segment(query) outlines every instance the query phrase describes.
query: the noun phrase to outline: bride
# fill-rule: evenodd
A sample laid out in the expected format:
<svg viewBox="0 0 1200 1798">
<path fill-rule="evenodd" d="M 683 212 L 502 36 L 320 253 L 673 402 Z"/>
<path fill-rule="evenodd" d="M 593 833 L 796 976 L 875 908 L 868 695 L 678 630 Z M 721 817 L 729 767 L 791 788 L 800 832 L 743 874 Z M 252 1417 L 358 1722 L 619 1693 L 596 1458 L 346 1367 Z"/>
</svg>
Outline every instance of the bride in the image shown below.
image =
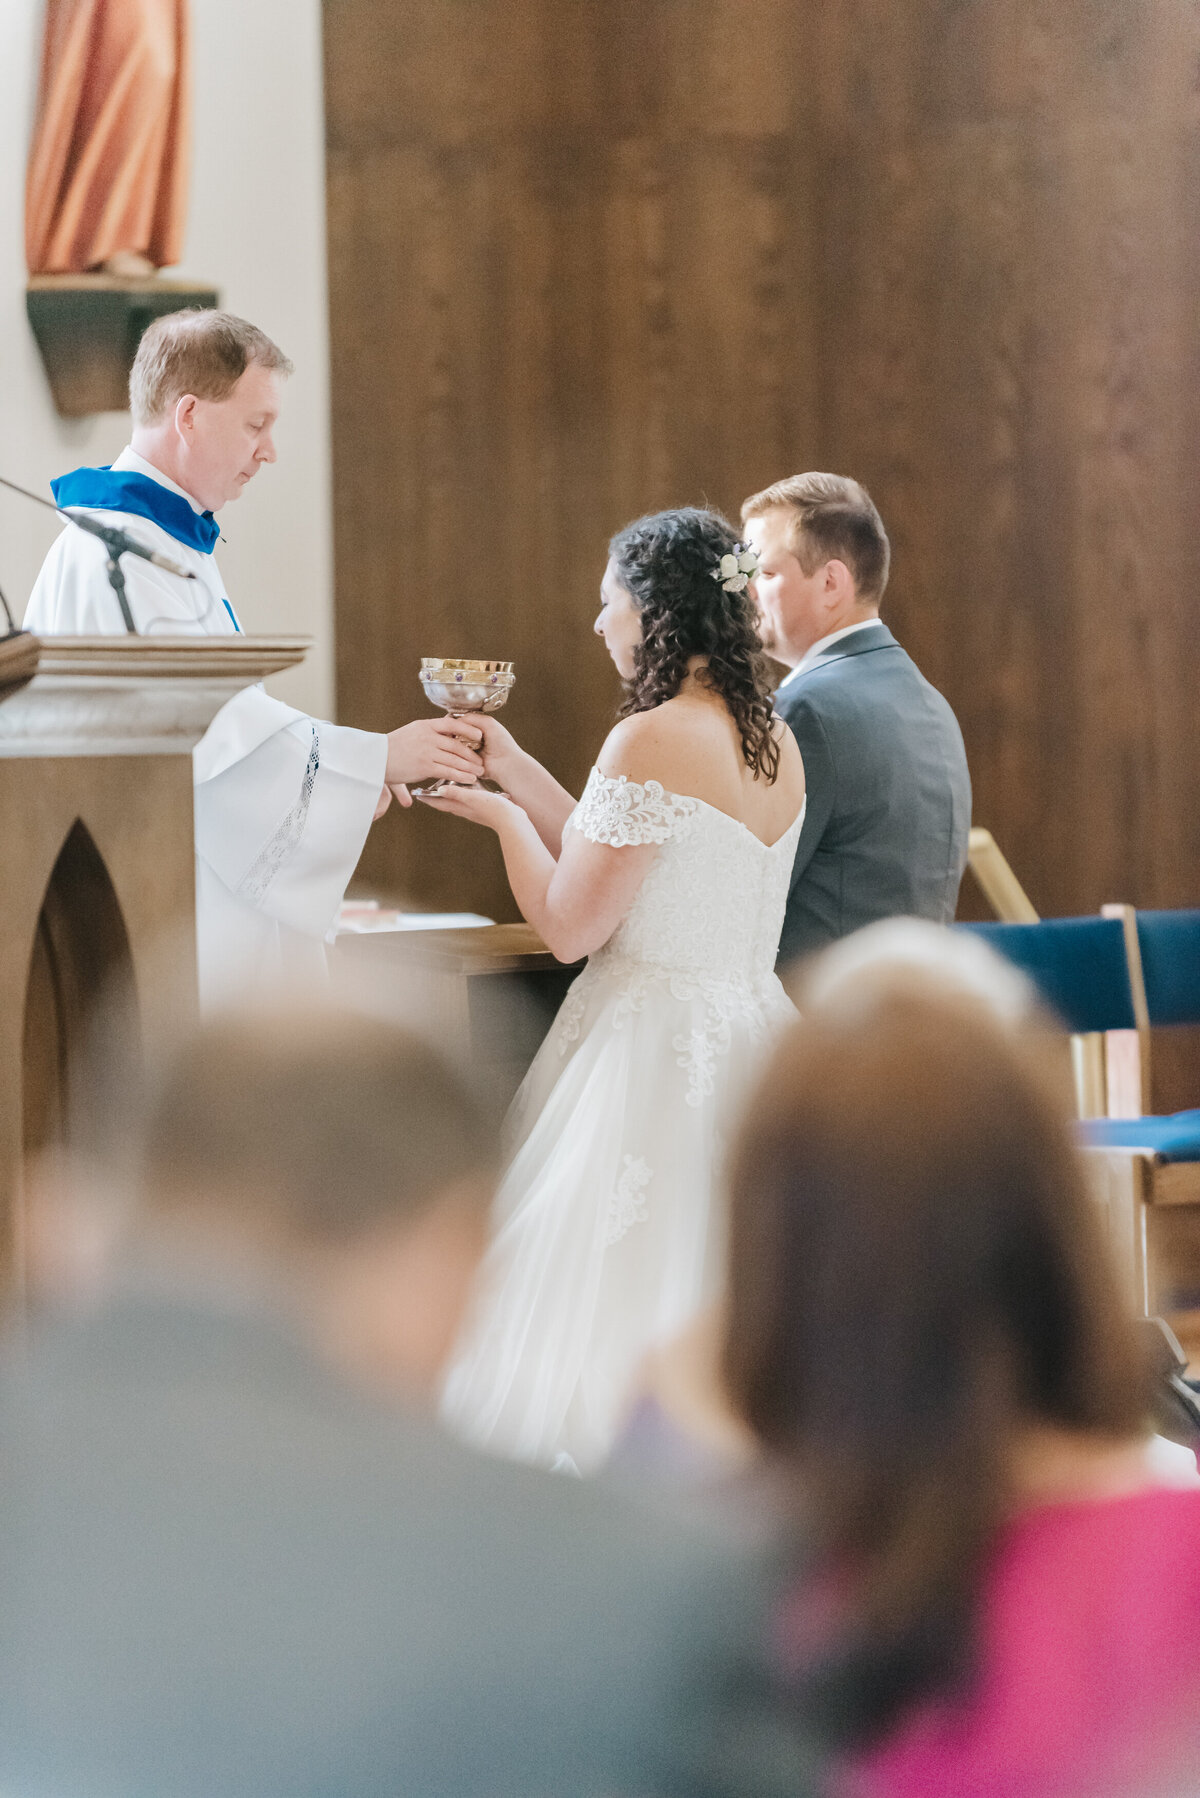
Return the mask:
<svg viewBox="0 0 1200 1798">
<path fill-rule="evenodd" d="M 720 1290 L 725 1231 L 714 1196 L 728 1130 L 772 1030 L 792 1012 L 773 970 L 804 804 L 804 771 L 792 733 L 772 712 L 749 580 L 756 564 L 718 513 L 687 508 L 639 519 L 612 540 L 595 628 L 628 688 L 622 718 L 606 739 L 579 803 L 493 719 L 486 719 L 485 769 L 506 793 L 460 787 L 428 802 L 497 831 L 516 905 L 562 962 L 588 956 L 509 1114 L 510 1153 L 477 1299 L 444 1390 L 443 1415 L 461 1435 L 495 1451 L 561 1468 L 593 1469 L 607 1454 L 636 1368 L 650 1346 L 676 1333 Z"/>
</svg>

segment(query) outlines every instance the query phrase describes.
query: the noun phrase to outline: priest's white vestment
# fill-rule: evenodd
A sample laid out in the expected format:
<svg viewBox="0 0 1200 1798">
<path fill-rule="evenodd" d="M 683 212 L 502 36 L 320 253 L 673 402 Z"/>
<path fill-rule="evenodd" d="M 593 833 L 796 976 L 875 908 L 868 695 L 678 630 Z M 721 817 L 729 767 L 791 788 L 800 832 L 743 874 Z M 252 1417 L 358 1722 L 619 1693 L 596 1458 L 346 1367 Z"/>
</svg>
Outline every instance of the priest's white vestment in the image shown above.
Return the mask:
<svg viewBox="0 0 1200 1798">
<path fill-rule="evenodd" d="M 201 1001 L 214 1004 L 282 974 L 324 968 L 324 947 L 373 818 L 385 778 L 387 738 L 310 718 L 254 686 L 237 695 L 220 712 L 193 753 L 198 957 Z M 53 485 L 59 502 L 126 530 L 196 575 L 187 581 L 130 554 L 122 559 L 128 602 L 140 634 L 229 636 L 241 631 L 212 554 L 219 528 L 178 486 L 128 447 L 110 469 L 80 470 Z M 107 552 L 100 540 L 68 524 L 52 547 L 35 584 L 23 622 L 38 636 L 120 634 L 126 629 L 106 574 Z"/>
</svg>

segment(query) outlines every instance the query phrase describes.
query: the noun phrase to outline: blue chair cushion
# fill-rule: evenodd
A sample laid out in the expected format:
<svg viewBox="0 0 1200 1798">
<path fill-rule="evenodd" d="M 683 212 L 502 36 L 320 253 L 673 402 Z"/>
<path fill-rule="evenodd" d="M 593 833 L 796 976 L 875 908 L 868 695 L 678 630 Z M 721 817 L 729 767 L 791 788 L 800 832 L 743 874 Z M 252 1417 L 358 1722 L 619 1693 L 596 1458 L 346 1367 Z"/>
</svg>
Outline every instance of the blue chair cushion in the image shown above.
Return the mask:
<svg viewBox="0 0 1200 1798">
<path fill-rule="evenodd" d="M 1137 912 L 1137 928 L 1150 1022 L 1154 1025 L 1200 1024 L 1200 910 L 1187 910 Z"/>
<path fill-rule="evenodd" d="M 1190 1110 L 1175 1114 L 1127 1119 L 1090 1119 L 1075 1124 L 1079 1139 L 1087 1147 L 1144 1150 L 1153 1152 L 1166 1162 L 1200 1162 L 1200 1110 Z"/>
<path fill-rule="evenodd" d="M 954 928 L 975 934 L 1026 974 L 1042 998 L 1073 1034 L 1136 1028 L 1122 922 L 1117 918 L 1086 917 L 1048 920 L 1025 924 L 998 923 L 958 924 Z"/>
</svg>

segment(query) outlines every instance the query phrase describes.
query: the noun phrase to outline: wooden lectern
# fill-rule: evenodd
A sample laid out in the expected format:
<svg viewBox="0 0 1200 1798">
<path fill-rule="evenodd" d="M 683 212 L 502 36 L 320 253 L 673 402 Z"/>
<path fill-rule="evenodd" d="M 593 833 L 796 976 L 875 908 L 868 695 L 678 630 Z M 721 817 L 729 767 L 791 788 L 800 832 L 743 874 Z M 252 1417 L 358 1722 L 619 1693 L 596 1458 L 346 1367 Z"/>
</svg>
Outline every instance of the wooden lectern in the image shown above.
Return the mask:
<svg viewBox="0 0 1200 1798">
<path fill-rule="evenodd" d="M 0 1206 L 0 1282 L 20 1276 L 22 1166 L 27 1156 L 59 1143 L 68 1146 L 89 1098 L 82 1054 L 103 1001 L 106 1055 L 135 1068 L 196 1005 L 192 751 L 221 707 L 244 687 L 302 661 L 309 639 L 104 637 L 39 639 L 23 634 L 0 641 Z"/>
</svg>

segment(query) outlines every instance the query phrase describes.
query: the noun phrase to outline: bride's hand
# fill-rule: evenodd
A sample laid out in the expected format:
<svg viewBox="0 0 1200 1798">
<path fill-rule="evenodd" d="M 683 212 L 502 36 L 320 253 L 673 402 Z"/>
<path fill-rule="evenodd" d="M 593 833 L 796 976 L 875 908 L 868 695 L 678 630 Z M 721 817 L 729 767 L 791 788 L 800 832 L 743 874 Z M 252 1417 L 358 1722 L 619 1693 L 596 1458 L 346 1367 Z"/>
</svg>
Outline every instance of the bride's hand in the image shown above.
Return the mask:
<svg viewBox="0 0 1200 1798">
<path fill-rule="evenodd" d="M 473 714 L 472 720 L 482 732 L 483 740 L 477 751 L 482 756 L 486 776 L 508 791 L 519 776 L 520 763 L 528 758 L 509 730 L 496 717 L 483 714 Z"/>
<path fill-rule="evenodd" d="M 493 792 L 484 788 L 451 786 L 435 795 L 417 794 L 413 796 L 431 809 L 447 812 L 496 830 L 502 828 L 504 822 L 521 809 L 505 794 Z"/>
</svg>

